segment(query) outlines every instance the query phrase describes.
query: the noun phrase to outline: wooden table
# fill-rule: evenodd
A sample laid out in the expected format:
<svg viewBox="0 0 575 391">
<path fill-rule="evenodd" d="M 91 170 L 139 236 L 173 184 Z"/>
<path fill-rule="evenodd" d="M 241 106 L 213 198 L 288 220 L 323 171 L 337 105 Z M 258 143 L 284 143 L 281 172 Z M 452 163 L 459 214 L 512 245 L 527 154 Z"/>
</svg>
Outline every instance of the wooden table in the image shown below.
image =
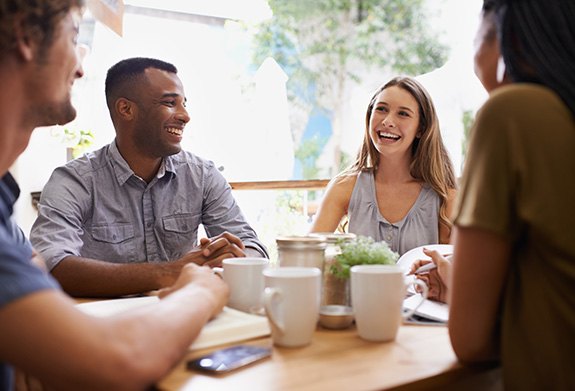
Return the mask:
<svg viewBox="0 0 575 391">
<path fill-rule="evenodd" d="M 240 391 L 277 390 L 380 390 L 384 389 L 411 390 L 437 389 L 446 390 L 473 390 L 500 389 L 498 368 L 489 367 L 475 368 L 464 367 L 458 363 L 451 347 L 446 326 L 423 326 L 405 325 L 400 328 L 396 341 L 387 343 L 376 343 L 364 341 L 359 338 L 354 327 L 344 330 L 329 330 L 318 327 L 311 345 L 301 348 L 284 348 L 274 347 L 272 357 L 248 367 L 223 375 L 207 375 L 185 369 L 185 362 L 215 349 L 209 349 L 189 353 L 172 372 L 157 385 L 160 390 L 236 390 Z M 251 345 L 272 346 L 270 337 L 244 342 Z"/>
</svg>

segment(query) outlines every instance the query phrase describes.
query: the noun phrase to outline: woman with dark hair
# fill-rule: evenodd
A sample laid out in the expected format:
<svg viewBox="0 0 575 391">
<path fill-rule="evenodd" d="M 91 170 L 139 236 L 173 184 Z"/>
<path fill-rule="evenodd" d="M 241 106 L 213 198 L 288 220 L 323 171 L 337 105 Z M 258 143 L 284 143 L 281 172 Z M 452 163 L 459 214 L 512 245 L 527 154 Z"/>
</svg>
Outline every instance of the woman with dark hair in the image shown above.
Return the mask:
<svg viewBox="0 0 575 391">
<path fill-rule="evenodd" d="M 476 43 L 476 72 L 491 95 L 478 114 L 474 127 L 454 220 L 455 251 L 452 265 L 434 251 L 429 252 L 439 269 L 426 277 L 431 286 L 449 288 L 450 315 L 449 329 L 453 348 L 463 362 L 501 361 L 505 387 L 510 390 L 575 389 L 575 361 L 572 356 L 575 349 L 575 242 L 575 183 L 572 178 L 575 167 L 575 37 L 575 2 L 556 0 L 489 1 L 485 0 Z"/>
<path fill-rule="evenodd" d="M 396 77 L 378 89 L 371 99 L 367 109 L 363 144 L 353 165 L 331 181 L 312 227 L 311 232 L 333 232 L 338 226 L 343 217 L 347 215 L 349 222 L 349 232 L 370 237 L 377 241 L 386 241 L 391 249 L 402 254 L 413 248 L 427 244 L 449 242 L 451 226 L 448 218 L 455 192 L 456 183 L 451 161 L 443 144 L 436 112 L 430 96 L 420 83 L 410 77 Z"/>
</svg>

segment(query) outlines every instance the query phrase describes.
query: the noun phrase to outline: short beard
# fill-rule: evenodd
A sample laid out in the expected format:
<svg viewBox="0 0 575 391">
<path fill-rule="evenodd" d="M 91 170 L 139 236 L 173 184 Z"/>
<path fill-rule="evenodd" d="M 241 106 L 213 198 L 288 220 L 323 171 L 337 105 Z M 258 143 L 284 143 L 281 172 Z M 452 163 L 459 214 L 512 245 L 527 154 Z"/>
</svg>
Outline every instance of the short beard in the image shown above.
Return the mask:
<svg viewBox="0 0 575 391">
<path fill-rule="evenodd" d="M 76 110 L 71 103 L 69 99 L 67 101 L 45 105 L 41 107 L 36 107 L 33 114 L 28 118 L 35 118 L 35 122 L 34 126 L 42 126 L 63 125 L 68 123 L 75 119 L 77 114 Z"/>
<path fill-rule="evenodd" d="M 153 142 L 148 139 L 136 136 L 133 140 L 134 145 L 136 145 L 139 151 L 145 155 L 149 157 L 160 158 L 164 158 L 173 155 L 178 154 L 181 150 L 181 146 L 177 147 L 168 146 L 164 146 L 159 142 Z"/>
<path fill-rule="evenodd" d="M 35 107 L 29 110 L 30 112 L 28 118 L 35 120 L 34 127 L 43 126 L 64 125 L 75 119 L 77 114 L 76 110 L 71 102 L 71 97 L 67 95 L 66 99 L 59 102 L 53 102 L 47 103 L 39 107 Z M 48 58 L 49 48 L 53 42 L 44 42 L 44 45 L 40 45 L 38 52 L 38 57 L 36 61 L 38 68 L 44 67 L 48 65 Z"/>
</svg>

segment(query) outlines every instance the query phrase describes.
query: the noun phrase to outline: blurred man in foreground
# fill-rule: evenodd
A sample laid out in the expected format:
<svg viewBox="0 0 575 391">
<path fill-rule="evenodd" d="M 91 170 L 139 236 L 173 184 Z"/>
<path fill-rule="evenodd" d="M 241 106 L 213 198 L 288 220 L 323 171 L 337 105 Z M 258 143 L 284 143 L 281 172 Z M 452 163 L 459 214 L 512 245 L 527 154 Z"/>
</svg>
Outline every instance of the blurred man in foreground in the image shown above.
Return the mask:
<svg viewBox="0 0 575 391">
<path fill-rule="evenodd" d="M 34 127 L 68 123 L 77 115 L 70 101 L 71 88 L 76 78 L 82 77 L 83 72 L 77 53 L 76 43 L 82 7 L 82 0 L 0 0 L 0 77 L 3 87 L 0 92 L 0 377 L 0 390 L 13 390 L 13 374 L 12 365 L 35 377 L 50 388 L 61 390 L 98 389 L 115 390 L 145 389 L 165 375 L 182 356 L 208 320 L 221 311 L 227 296 L 227 286 L 208 269 L 194 264 L 185 266 L 174 285 L 160 292 L 163 299 L 159 303 L 116 317 L 95 319 L 77 310 L 73 301 L 60 291 L 57 282 L 32 263 L 32 248 L 11 218 L 14 203 L 19 195 L 18 185 L 7 171 L 27 145 Z"/>
</svg>

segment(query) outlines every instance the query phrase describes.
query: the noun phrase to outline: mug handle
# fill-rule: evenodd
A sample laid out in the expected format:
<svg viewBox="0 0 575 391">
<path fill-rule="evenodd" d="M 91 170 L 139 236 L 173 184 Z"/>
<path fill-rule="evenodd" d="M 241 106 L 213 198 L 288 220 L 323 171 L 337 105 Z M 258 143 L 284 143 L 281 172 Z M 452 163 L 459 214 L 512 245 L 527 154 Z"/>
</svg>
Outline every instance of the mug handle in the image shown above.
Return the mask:
<svg viewBox="0 0 575 391">
<path fill-rule="evenodd" d="M 265 311 L 273 329 L 277 330 L 280 334 L 284 334 L 285 330 L 284 324 L 278 320 L 274 314 L 273 308 L 274 306 L 274 302 L 281 297 L 281 292 L 279 289 L 271 287 L 266 287 L 263 293 L 264 305 Z"/>
<path fill-rule="evenodd" d="M 423 281 L 418 279 L 414 279 L 414 280 L 409 283 L 411 284 L 418 285 L 422 290 L 421 295 L 421 299 L 419 303 L 412 309 L 407 311 L 402 314 L 404 320 L 412 316 L 428 297 L 428 292 L 429 290 L 427 284 Z"/>
<path fill-rule="evenodd" d="M 212 270 L 213 272 L 223 278 L 223 275 L 224 271 L 222 267 L 213 267 Z"/>
</svg>

